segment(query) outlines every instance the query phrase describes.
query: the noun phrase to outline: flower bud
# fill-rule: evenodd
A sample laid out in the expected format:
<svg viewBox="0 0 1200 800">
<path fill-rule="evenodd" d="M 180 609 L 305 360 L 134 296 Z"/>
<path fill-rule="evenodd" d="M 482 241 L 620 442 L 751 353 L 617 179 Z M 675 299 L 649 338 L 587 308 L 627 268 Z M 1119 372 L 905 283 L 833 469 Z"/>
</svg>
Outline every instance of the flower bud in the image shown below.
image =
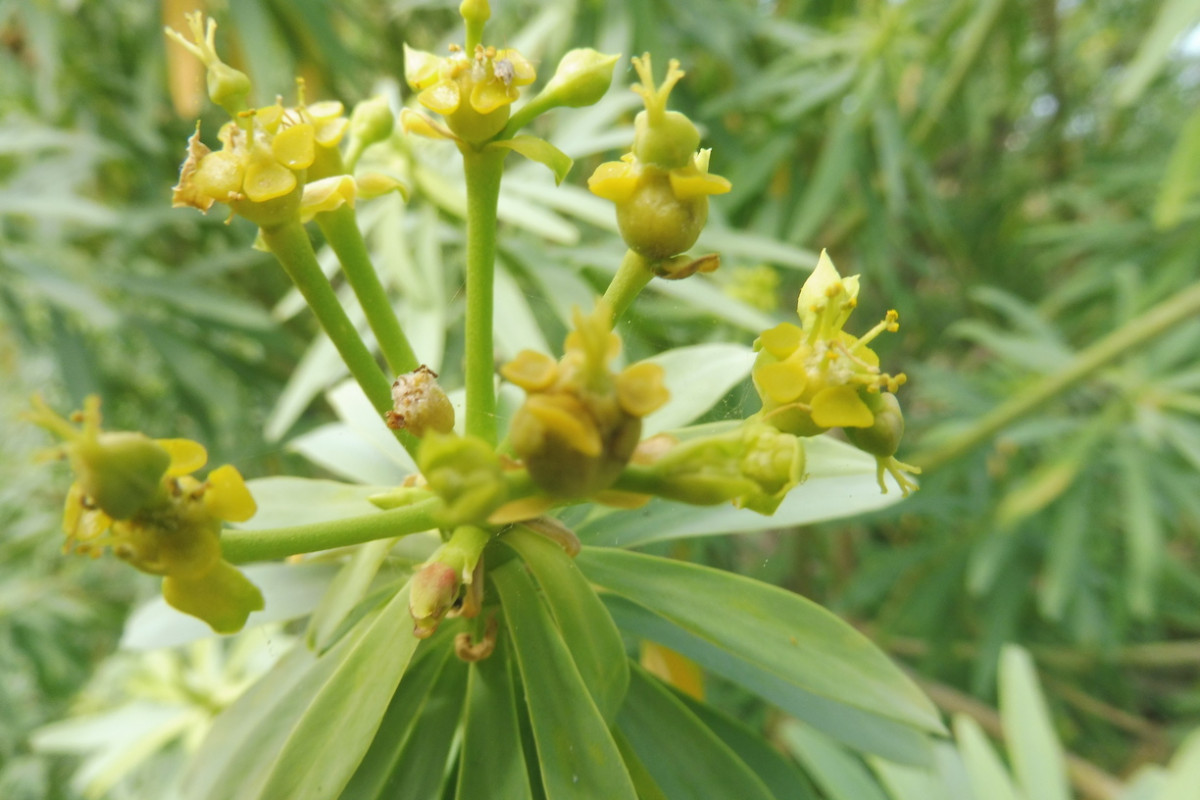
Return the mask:
<svg viewBox="0 0 1200 800">
<path fill-rule="evenodd" d="M 392 133 L 394 126 L 394 118 L 387 97 L 380 95 L 358 103 L 351 114 L 349 132 L 352 139 L 358 146 L 364 148 L 372 144 L 386 140 Z"/>
<path fill-rule="evenodd" d="M 614 66 L 619 59 L 620 55 L 607 55 L 590 48 L 579 48 L 567 52 L 560 61 L 553 77 L 533 101 L 546 109 L 559 106 L 578 107 L 589 106 L 599 101 L 607 91 L 611 83 Z"/>
<path fill-rule="evenodd" d="M 414 620 L 414 635 L 420 638 L 427 638 L 435 632 L 438 625 L 448 612 L 458 601 L 462 587 L 461 578 L 457 570 L 447 564 L 438 562 L 431 562 L 424 565 L 413 577 L 410 592 L 409 604 L 410 612 Z"/>
<path fill-rule="evenodd" d="M 418 464 L 431 490 L 440 496 L 445 505 L 438 515 L 439 523 L 446 528 L 482 521 L 506 500 L 507 490 L 499 457 L 486 442 L 475 437 L 442 434 L 430 429 L 423 439 L 417 455 Z"/>
<path fill-rule="evenodd" d="M 652 477 L 655 493 L 668 498 L 698 505 L 711 505 L 727 501 L 763 514 L 773 514 L 789 490 L 803 480 L 806 458 L 802 443 L 797 437 L 779 431 L 761 421 L 749 420 L 732 431 L 688 441 L 674 447 L 645 468 Z"/>
<path fill-rule="evenodd" d="M 84 492 L 101 510 L 114 519 L 126 519 L 158 498 L 162 479 L 170 462 L 170 455 L 157 443 L 143 434 L 132 432 L 111 432 L 83 438 L 69 445 L 68 454 L 71 465 Z"/>
<path fill-rule="evenodd" d="M 192 42 L 171 28 L 165 30 L 166 34 L 198 58 L 206 67 L 206 84 L 210 99 L 233 117 L 245 109 L 251 86 L 249 78 L 243 73 L 224 63 L 216 52 L 215 41 L 216 21 L 211 18 L 206 19 L 202 13 L 198 11 L 185 15 L 192 38 Z"/>
<path fill-rule="evenodd" d="M 662 86 L 655 88 L 648 54 L 632 60 L 643 82 L 632 87 L 644 99 L 645 109 L 635 118 L 635 138 L 631 152 L 622 157 L 621 161 L 601 164 L 589 179 L 588 186 L 594 194 L 615 202 L 620 233 L 631 250 L 651 261 L 664 261 L 685 252 L 695 243 L 707 220 L 709 195 L 727 193 L 732 187 L 727 179 L 708 173 L 710 150 L 697 151 L 700 139 L 698 130 L 684 115 L 666 110 L 666 103 L 672 87 L 684 74 L 673 59 Z M 684 277 L 683 270 L 672 269 L 672 265 L 666 268 L 670 277 Z M 707 264 L 702 262 L 695 265 L 698 270 Z"/>
<path fill-rule="evenodd" d="M 455 412 L 448 398 L 436 380 L 437 374 L 423 364 L 415 370 L 397 378 L 392 386 L 393 409 L 385 413 L 385 420 L 389 428 L 396 430 L 405 429 L 419 438 L 424 436 L 429 429 L 441 433 L 450 433 L 454 428 Z"/>
</svg>

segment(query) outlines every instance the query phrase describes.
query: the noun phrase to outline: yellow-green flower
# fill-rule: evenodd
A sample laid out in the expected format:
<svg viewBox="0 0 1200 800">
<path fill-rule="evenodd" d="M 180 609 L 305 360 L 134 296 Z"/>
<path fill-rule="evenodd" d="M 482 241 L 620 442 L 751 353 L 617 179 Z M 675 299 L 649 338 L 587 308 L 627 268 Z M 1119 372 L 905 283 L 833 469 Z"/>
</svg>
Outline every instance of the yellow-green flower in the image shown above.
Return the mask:
<svg viewBox="0 0 1200 800">
<path fill-rule="evenodd" d="M 885 470 L 894 474 L 906 495 L 915 485 L 904 473 L 919 471 L 893 458 L 903 431 L 903 419 L 893 393 L 907 380 L 903 372 L 894 376 L 880 371 L 878 355 L 868 346 L 881 332 L 898 330 L 898 314 L 893 310 L 861 338 L 842 330 L 858 301 L 859 276 L 843 278 L 823 251 L 817 266 L 801 290 L 797 306 L 801 325 L 784 323 L 764 332 L 754 344 L 759 353 L 751 375 L 763 403 L 762 419 L 779 429 L 800 436 L 813 436 L 835 427 L 845 428 L 850 439 L 879 460 L 880 485 L 886 491 L 881 475 Z"/>
<path fill-rule="evenodd" d="M 509 435 L 515 452 L 521 457 L 537 485 L 553 496 L 583 497 L 607 489 L 627 463 L 641 436 L 641 419 L 668 400 L 661 367 L 643 361 L 614 374 L 607 365 L 620 352 L 620 339 L 611 332 L 611 310 L 602 299 L 591 316 L 575 310 L 575 329 L 566 338 L 564 356 L 558 361 L 541 353 L 525 350 L 500 370 L 504 378 L 526 390 L 527 399 L 514 417 Z"/>
<path fill-rule="evenodd" d="M 519 87 L 531 84 L 537 76 L 534 68 L 517 50 L 478 46 L 470 57 L 458 46 L 452 44 L 450 56 L 444 58 L 405 46 L 405 78 L 411 87 L 420 92 L 417 99 L 422 106 L 441 115 L 452 133 L 464 141 L 475 143 L 486 141 L 502 129 L 509 118 L 511 104 L 519 97 Z M 416 132 L 428 135 L 426 130 L 418 128 Z M 409 119 L 401 118 L 409 128 Z"/>
<path fill-rule="evenodd" d="M 708 196 L 729 192 L 732 186 L 727 179 L 709 173 L 710 149 L 698 150 L 699 134 L 693 123 L 681 113 L 665 110 L 671 89 L 684 75 L 675 59 L 670 62 L 668 73 L 662 84 L 655 88 L 649 53 L 631 60 L 643 82 L 632 87 L 644 100 L 645 108 L 635 119 L 635 139 L 632 150 L 618 161 L 602 163 L 588 180 L 589 189 L 595 194 L 615 203 L 620 231 L 629 248 L 650 260 L 666 259 L 684 252 L 694 244 L 707 219 Z"/>
<path fill-rule="evenodd" d="M 218 633 L 239 631 L 250 612 L 264 607 L 261 593 L 237 570 L 222 559 L 219 539 L 223 521 L 244 521 L 255 514 L 256 505 L 238 470 L 230 464 L 214 469 L 203 482 L 190 474 L 204 465 L 207 455 L 202 445 L 186 439 L 150 439 L 137 432 L 102 432 L 98 397 L 88 397 L 83 411 L 73 416 L 78 427 L 52 411 L 37 397 L 30 418 L 65 441 L 50 453 L 69 459 L 77 478 L 67 493 L 63 516 L 64 550 L 97 557 L 106 549 L 143 572 L 164 576 L 163 595 L 173 607 L 207 621 Z"/>
<path fill-rule="evenodd" d="M 339 102 L 328 102 L 286 109 L 279 101 L 274 105 L 243 113 L 238 120 L 226 123 L 217 134 L 223 149 L 214 152 L 201 142 L 199 126 L 188 142 L 187 156 L 181 168 L 180 180 L 173 190 L 173 206 L 193 206 L 205 212 L 216 202 L 227 203 L 236 212 L 261 225 L 286 220 L 302 212 L 303 199 L 300 190 L 305 181 L 305 172 L 324 153 L 334 153 L 348 125 Z"/>
</svg>

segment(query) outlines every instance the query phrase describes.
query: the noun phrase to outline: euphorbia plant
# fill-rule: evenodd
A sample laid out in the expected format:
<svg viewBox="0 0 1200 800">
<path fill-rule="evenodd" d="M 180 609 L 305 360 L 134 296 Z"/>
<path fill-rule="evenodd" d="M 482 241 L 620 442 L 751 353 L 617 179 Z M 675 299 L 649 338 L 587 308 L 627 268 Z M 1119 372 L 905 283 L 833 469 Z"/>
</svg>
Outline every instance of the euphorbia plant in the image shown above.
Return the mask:
<svg viewBox="0 0 1200 800">
<path fill-rule="evenodd" d="M 374 267 L 356 221 L 357 201 L 404 186 L 390 177 L 355 170 L 363 151 L 392 135 L 392 113 L 378 100 L 363 103 L 346 119 L 338 102 L 309 103 L 300 84 L 295 106 L 249 107 L 250 81 L 216 55 L 213 23 L 193 16 L 191 40 L 171 34 L 207 65 L 209 96 L 230 114 L 212 151 L 196 130 L 175 191 L 175 203 L 207 211 L 219 203 L 258 226 L 260 239 L 295 283 L 370 404 L 418 465 L 402 484 L 370 496 L 378 512 L 291 527 L 221 531 L 220 521 L 245 521 L 256 506 L 233 468 L 216 469 L 203 484 L 185 475 L 204 463 L 199 447 L 99 430 L 98 401 L 90 401 L 81 431 L 41 407 L 34 419 L 61 437 L 78 479 L 67 498 L 67 535 L 93 553 L 107 545 L 136 567 L 163 575 L 166 601 L 224 633 L 239 628 L 264 599 L 233 565 L 337 549 L 343 567 L 314 613 L 307 640 L 219 718 L 184 786 L 188 797 L 796 797 L 804 793 L 802 776 L 763 740 L 704 704 L 698 684 L 677 677 L 697 665 L 744 686 L 838 741 L 899 761 L 921 763 L 941 722 L 927 699 L 877 648 L 835 616 L 797 595 L 732 574 L 621 548 L 651 540 L 748 528 L 772 514 L 781 526 L 862 509 L 864 479 L 892 474 L 904 495 L 915 487 L 897 453 L 904 421 L 896 396 L 905 376 L 883 373 L 869 342 L 898 327 L 894 312 L 861 338 L 843 330 L 858 298 L 858 278 L 842 278 L 824 254 L 797 301 L 798 320 L 765 330 L 743 360 L 764 405 L 750 417 L 645 435 L 649 419 L 673 402 L 668 373 L 655 359 L 622 366 L 616 324 L 652 279 L 680 280 L 718 268 L 717 255 L 691 253 L 708 217 L 709 197 L 728 191 L 690 119 L 667 108 L 671 89 L 685 74 L 673 60 L 659 85 L 648 54 L 634 60 L 642 103 L 630 153 L 595 170 L 588 188 L 613 203 L 627 251 L 604 295 L 575 313 L 560 356 L 526 349 L 497 369 L 492 337 L 497 208 L 505 158 L 514 152 L 549 166 L 561 182 L 572 161 L 548 141 L 520 132 L 541 113 L 596 103 L 608 88 L 617 58 L 586 49 L 569 52 L 545 86 L 516 108 L 537 71 L 519 52 L 486 44 L 487 2 L 464 0 L 465 42 L 444 56 L 406 49 L 406 77 L 424 111 L 406 108 L 398 116 L 404 132 L 443 140 L 462 155 L 466 187 L 464 412 L 459 416 L 435 373 L 418 361 Z M 306 225 L 313 220 L 333 249 L 364 312 L 386 370 L 350 320 L 317 260 Z M 398 583 L 381 570 L 397 540 L 434 531 L 440 543 Z M 507 427 L 497 413 L 498 378 L 525 391 Z M 840 427 L 859 451 L 821 435 Z"/>
</svg>

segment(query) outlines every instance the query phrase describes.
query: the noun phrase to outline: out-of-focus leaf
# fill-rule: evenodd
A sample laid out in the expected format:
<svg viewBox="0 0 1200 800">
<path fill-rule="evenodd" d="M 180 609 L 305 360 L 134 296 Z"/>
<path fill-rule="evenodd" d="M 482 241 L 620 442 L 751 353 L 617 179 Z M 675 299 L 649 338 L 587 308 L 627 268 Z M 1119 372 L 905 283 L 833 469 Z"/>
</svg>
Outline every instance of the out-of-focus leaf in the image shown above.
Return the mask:
<svg viewBox="0 0 1200 800">
<path fill-rule="evenodd" d="M 1172 53 L 1172 43 L 1181 35 L 1188 31 L 1200 17 L 1200 3 L 1195 0 L 1166 0 L 1161 6 L 1152 28 L 1143 39 L 1136 55 L 1126 68 L 1114 90 L 1114 101 L 1119 106 L 1127 106 L 1136 102 Z"/>
<path fill-rule="evenodd" d="M 1155 510 L 1149 466 L 1139 450 L 1128 444 L 1120 448 L 1121 475 L 1120 492 L 1122 496 L 1121 506 L 1127 559 L 1128 582 L 1126 588 L 1126 601 L 1131 612 L 1136 618 L 1145 619 L 1152 617 L 1159 588 L 1162 563 L 1165 556 L 1165 537 L 1160 516 Z"/>
<path fill-rule="evenodd" d="M 1170 762 L 1167 781 L 1157 800 L 1189 800 L 1200 786 L 1200 731 L 1195 731 L 1183 742 Z"/>
<path fill-rule="evenodd" d="M 671 397 L 665 405 L 646 417 L 643 423 L 643 436 L 645 437 L 686 425 L 707 411 L 731 389 L 748 375 L 755 356 L 750 348 L 738 344 L 713 343 L 678 348 L 661 353 L 646 360 L 663 368 L 665 385 Z"/>
<path fill-rule="evenodd" d="M 494 276 L 494 294 L 496 301 L 494 316 L 495 344 L 499 358 L 512 359 L 519 352 L 526 349 L 541 353 L 548 353 L 550 349 L 538 325 L 527 298 L 511 275 L 505 269 L 497 269 Z"/>
<path fill-rule="evenodd" d="M 803 764 L 807 772 L 830 800 L 888 800 L 887 796 L 861 761 L 811 728 L 795 720 L 789 720 L 780 725 L 780 737 L 794 757 Z"/>
<path fill-rule="evenodd" d="M 1014 645 L 1009 645 L 1002 651 L 999 680 L 1000 710 L 1015 774 L 1027 797 L 1042 800 L 1071 800 L 1062 749 L 1054 730 L 1036 675 L 1032 659 L 1026 651 Z"/>
<path fill-rule="evenodd" d="M 1160 188 L 1154 211 L 1155 225 L 1162 230 L 1174 227 L 1182 220 L 1186 204 L 1200 188 L 1200 108 L 1185 122 L 1169 160 Z"/>
<path fill-rule="evenodd" d="M 308 646 L 319 652 L 325 650 L 346 617 L 366 596 L 372 581 L 386 559 L 394 540 L 384 539 L 365 543 L 357 549 L 336 574 L 315 609 L 309 622 L 306 638 Z"/>
<path fill-rule="evenodd" d="M 748 767 L 678 699 L 665 688 L 639 668 L 634 668 L 630 678 L 628 701 L 622 709 L 617 725 L 666 797 L 735 797 L 748 800 L 773 800 L 770 791 Z"/>
<path fill-rule="evenodd" d="M 1025 800 L 1014 787 L 1008 773 L 980 727 L 973 719 L 961 714 L 955 716 L 953 723 L 954 733 L 960 749 L 974 795 L 975 800 Z"/>
<path fill-rule="evenodd" d="M 383 490 L 378 486 L 366 486 L 319 479 L 288 477 L 269 477 L 250 480 L 247 485 L 257 505 L 257 512 L 251 519 L 236 525 L 241 530 L 255 530 L 329 521 L 372 513 L 379 510 L 366 498 Z"/>
<path fill-rule="evenodd" d="M 500 595 L 506 626 L 519 667 L 532 731 L 537 747 L 537 761 L 546 798 L 552 800 L 578 797 L 582 794 L 614 800 L 635 800 L 636 792 L 602 716 L 596 707 L 536 587 L 516 560 L 492 570 L 490 576 Z"/>
</svg>

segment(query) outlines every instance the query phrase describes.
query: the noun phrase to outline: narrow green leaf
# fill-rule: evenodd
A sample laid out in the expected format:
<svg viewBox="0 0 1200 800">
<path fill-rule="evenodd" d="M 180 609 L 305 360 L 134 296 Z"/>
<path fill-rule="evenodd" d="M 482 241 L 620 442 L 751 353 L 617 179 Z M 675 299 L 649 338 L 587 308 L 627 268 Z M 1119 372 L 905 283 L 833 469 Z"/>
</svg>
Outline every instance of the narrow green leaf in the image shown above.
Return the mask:
<svg viewBox="0 0 1200 800">
<path fill-rule="evenodd" d="M 667 798 L 737 798 L 741 800 L 773 800 L 771 793 L 757 776 L 672 693 L 638 667 L 631 672 L 628 700 L 618 719 L 619 728 Z"/>
<path fill-rule="evenodd" d="M 605 721 L 611 724 L 624 700 L 629 678 L 629 672 L 624 644 L 610 614 L 571 558 L 562 548 L 548 539 L 519 526 L 505 535 L 499 540 L 517 552 L 533 573 L 556 620 L 562 639 L 567 647 L 583 681 Z"/>
<path fill-rule="evenodd" d="M 673 649 L 693 660 L 709 671 L 722 676 L 769 701 L 787 713 L 806 722 L 830 737 L 854 748 L 906 764 L 929 765 L 932 761 L 928 735 L 902 723 L 812 694 L 752 663 L 723 647 L 687 631 L 643 607 L 615 595 L 606 595 L 604 599 L 621 629 L 627 634 L 655 641 Z"/>
<path fill-rule="evenodd" d="M 1014 787 L 1007 771 L 982 730 L 973 719 L 961 714 L 954 717 L 953 728 L 976 800 L 1028 800 L 1020 795 Z"/>
<path fill-rule="evenodd" d="M 636 800 L 636 792 L 602 716 L 596 707 L 536 587 L 518 560 L 514 560 L 493 570 L 489 575 L 500 596 L 506 624 L 519 667 L 545 795 L 550 800 L 581 797 L 602 797 L 608 800 Z"/>
<path fill-rule="evenodd" d="M 1166 62 L 1171 53 L 1174 40 L 1189 30 L 1200 17 L 1200 2 L 1196 0 L 1167 0 L 1160 7 L 1159 12 L 1152 27 L 1143 39 L 1137 53 L 1125 70 L 1114 91 L 1114 99 L 1117 106 L 1127 106 L 1135 103 Z"/>
<path fill-rule="evenodd" d="M 307 707 L 312 696 L 353 650 L 370 624 L 364 622 L 334 648 L 319 658 L 302 646 L 296 646 L 242 696 L 219 715 L 196 755 L 182 781 L 182 795 L 189 800 L 206 800 L 217 797 L 239 800 L 256 797 L 270 767 L 289 732 Z"/>
<path fill-rule="evenodd" d="M 1165 538 L 1160 515 L 1155 512 L 1151 475 L 1141 450 L 1131 444 L 1125 444 L 1120 449 L 1121 476 L 1120 491 L 1122 498 L 1120 505 L 1124 524 L 1128 579 L 1126 587 L 1126 601 L 1134 617 L 1145 620 L 1153 616 L 1165 549 Z"/>
<path fill-rule="evenodd" d="M 511 655 L 508 651 L 507 636 L 498 638 L 496 649 L 490 657 L 471 665 L 467 691 L 467 703 L 461 761 L 457 785 L 457 799 L 464 800 L 491 797 L 520 800 L 533 796 L 526 769 L 511 673 Z"/>
<path fill-rule="evenodd" d="M 807 772 L 830 800 L 888 800 L 887 796 L 863 763 L 838 745 L 797 720 L 788 720 L 779 728 L 779 735 L 789 750 L 804 766 Z"/>
<path fill-rule="evenodd" d="M 1054 731 L 1047 706 L 1038 683 L 1033 662 L 1028 652 L 1015 645 L 1007 645 L 1001 653 L 999 681 L 1000 710 L 1014 771 L 1026 797 L 1041 800 L 1071 800 L 1061 745 Z"/>
<path fill-rule="evenodd" d="M 332 580 L 310 619 L 306 635 L 306 641 L 309 647 L 319 652 L 325 649 L 345 618 L 356 605 L 364 599 L 376 574 L 384 562 L 395 540 L 388 539 L 368 542 L 359 547 Z"/>
<path fill-rule="evenodd" d="M 700 721 L 716 734 L 763 782 L 778 800 L 817 800 L 817 796 L 803 773 L 776 748 L 759 733 L 708 704 L 672 688 L 674 693 Z"/>
<path fill-rule="evenodd" d="M 406 739 L 386 782 L 374 796 L 373 800 L 391 800 L 395 798 L 431 798 L 443 796 L 447 764 L 461 720 L 466 694 L 467 664 L 451 655 L 446 661 L 417 716 L 411 723 L 411 733 Z M 357 800 L 364 795 L 348 792 L 342 796 L 347 800 Z M 468 769 L 474 765 L 463 765 Z"/>
<path fill-rule="evenodd" d="M 263 799 L 286 797 L 290 800 L 322 800 L 341 791 L 370 745 L 390 700 L 420 640 L 412 635 L 408 603 L 409 588 L 407 584 L 381 611 L 347 651 L 335 670 L 307 696 L 308 705 L 288 732 L 276 756 L 259 754 L 272 765 L 261 790 L 255 795 Z"/>
<path fill-rule="evenodd" d="M 529 159 L 542 164 L 549 168 L 554 174 L 556 185 L 561 183 L 569 171 L 573 163 L 572 159 L 548 141 L 531 135 L 519 135 L 510 139 L 494 141 L 487 145 L 488 148 L 508 149 L 519 153 Z"/>
<path fill-rule="evenodd" d="M 1166 167 L 1162 184 L 1158 189 L 1158 198 L 1154 203 L 1154 224 L 1160 230 L 1172 228 L 1182 221 L 1184 208 L 1200 187 L 1200 109 L 1196 109 L 1184 124 Z"/>
<path fill-rule="evenodd" d="M 432 699 L 434 686 L 452 655 L 452 635 L 447 631 L 440 631 L 436 637 L 421 644 L 390 701 L 373 741 L 340 796 L 349 800 L 377 797 L 391 787 L 390 780 L 405 748 L 412 737 L 424 735 L 424 730 L 416 734 L 417 722 Z"/>
<path fill-rule="evenodd" d="M 741 576 L 702 566 L 618 550 L 585 547 L 578 558 L 579 566 L 595 583 L 632 601 L 803 690 L 928 731 L 943 732 L 937 710 L 915 684 L 870 641 L 831 612 L 800 596 Z"/>
<path fill-rule="evenodd" d="M 612 730 L 614 739 L 637 792 L 638 800 L 669 800 L 665 795 L 619 728 Z"/>
</svg>

